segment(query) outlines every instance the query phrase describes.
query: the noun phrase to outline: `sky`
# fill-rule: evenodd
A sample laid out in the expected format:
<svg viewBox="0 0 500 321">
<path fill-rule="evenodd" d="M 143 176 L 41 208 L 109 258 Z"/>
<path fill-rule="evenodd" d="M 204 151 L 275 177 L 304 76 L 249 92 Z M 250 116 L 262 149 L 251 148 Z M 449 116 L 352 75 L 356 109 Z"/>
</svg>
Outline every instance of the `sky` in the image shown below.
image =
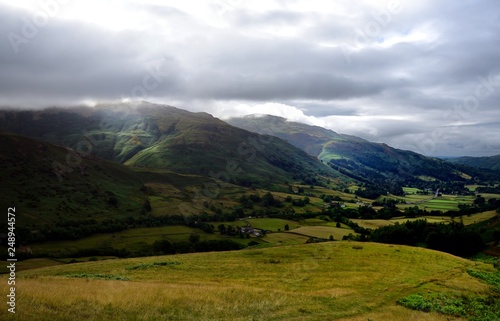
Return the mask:
<svg viewBox="0 0 500 321">
<path fill-rule="evenodd" d="M 500 154 L 500 2 L 496 0 L 387 1 L 265 0 L 245 0 L 171 1 L 167 0 L 123 1 L 68 0 L 0 1 L 0 106 L 12 108 L 39 108 L 53 106 L 91 105 L 102 102 L 147 100 L 193 111 L 204 111 L 222 119 L 250 114 L 270 114 L 323 127 L 430 156 L 487 156 Z"/>
</svg>

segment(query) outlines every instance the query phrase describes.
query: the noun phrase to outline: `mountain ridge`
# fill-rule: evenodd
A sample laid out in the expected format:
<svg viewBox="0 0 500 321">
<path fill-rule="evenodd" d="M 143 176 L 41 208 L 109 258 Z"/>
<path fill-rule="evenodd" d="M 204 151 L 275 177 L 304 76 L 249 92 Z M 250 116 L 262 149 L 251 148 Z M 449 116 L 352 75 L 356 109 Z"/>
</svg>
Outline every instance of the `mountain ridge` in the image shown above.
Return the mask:
<svg viewBox="0 0 500 321">
<path fill-rule="evenodd" d="M 284 117 L 270 116 L 251 117 L 228 118 L 228 123 L 250 130 L 260 131 L 260 128 L 271 128 L 276 136 L 286 140 L 309 153 L 340 172 L 366 184 L 383 186 L 392 193 L 402 193 L 401 186 L 416 186 L 435 189 L 444 183 L 461 182 L 462 187 L 466 182 L 472 183 L 477 179 L 484 179 L 491 172 L 486 172 L 469 167 L 458 166 L 436 158 L 423 156 L 412 151 L 393 148 L 384 143 L 374 143 L 358 137 L 336 133 L 335 131 L 292 121 L 287 121 Z M 466 192 L 463 186 L 462 191 Z"/>
<path fill-rule="evenodd" d="M 500 171 L 500 155 L 496 155 L 492 156 L 483 156 L 477 157 L 467 156 L 459 157 L 448 159 L 448 161 L 455 164 L 459 164 L 491 170 Z"/>
<path fill-rule="evenodd" d="M 93 155 L 132 167 L 166 169 L 184 174 L 197 174 L 225 180 L 242 186 L 299 180 L 319 175 L 342 176 L 336 171 L 323 165 L 314 157 L 278 138 L 254 133 L 230 125 L 206 113 L 194 113 L 171 106 L 143 102 L 138 104 L 102 104 L 95 107 L 55 108 L 38 111 L 0 111 L 0 128 L 5 131 L 43 140 L 52 144 L 70 147 L 81 153 Z"/>
</svg>

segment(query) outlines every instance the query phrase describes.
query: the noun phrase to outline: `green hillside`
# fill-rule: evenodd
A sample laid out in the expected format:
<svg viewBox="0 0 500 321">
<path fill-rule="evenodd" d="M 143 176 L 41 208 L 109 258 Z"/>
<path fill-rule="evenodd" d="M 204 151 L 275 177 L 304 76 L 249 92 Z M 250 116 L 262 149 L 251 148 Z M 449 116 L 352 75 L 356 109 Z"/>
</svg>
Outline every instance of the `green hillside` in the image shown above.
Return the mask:
<svg viewBox="0 0 500 321">
<path fill-rule="evenodd" d="M 284 118 L 273 116 L 250 116 L 228 119 L 229 124 L 260 133 L 271 131 L 273 135 L 279 137 L 304 150 L 340 172 L 350 177 L 366 184 L 372 184 L 386 188 L 390 192 L 396 194 L 402 194 L 401 186 L 411 186 L 436 189 L 445 187 L 442 183 L 461 182 L 461 190 L 453 190 L 457 192 L 465 191 L 464 183 L 468 181 L 480 180 L 499 179 L 499 175 L 489 172 L 463 166 L 457 166 L 436 158 L 426 157 L 414 152 L 396 149 L 381 143 L 374 143 L 357 137 L 335 133 L 336 132 L 324 128 L 288 121 Z"/>
<path fill-rule="evenodd" d="M 89 156 L 80 155 L 71 150 L 58 146 L 20 136 L 9 134 L 0 134 L 0 192 L 2 196 L 0 202 L 2 208 L 16 207 L 19 214 L 16 221 L 20 225 L 30 225 L 51 224 L 57 221 L 91 219 L 100 220 L 120 217 L 140 215 L 146 196 L 139 192 L 143 182 L 135 172 L 121 165 Z M 71 160 L 69 165 L 66 160 Z"/>
<path fill-rule="evenodd" d="M 469 166 L 498 171 L 500 170 L 500 154 L 495 156 L 485 157 L 465 157 L 451 158 L 446 160 L 450 162 L 456 164 L 460 164 Z"/>
<path fill-rule="evenodd" d="M 16 317 L 21 320 L 275 320 L 476 320 L 498 320 L 498 275 L 490 265 L 474 262 L 426 249 L 369 243 L 343 242 L 324 243 L 218 253 L 202 253 L 69 264 L 18 272 Z M 7 284 L 5 275 L 0 277 L 3 284 Z"/>
<path fill-rule="evenodd" d="M 205 113 L 194 113 L 168 106 L 151 104 L 144 102 L 138 105 L 123 104 L 111 105 L 100 105 L 93 108 L 56 108 L 39 111 L 0 111 L 0 130 L 44 140 L 51 143 L 70 147 L 78 151 L 133 167 L 147 169 L 163 169 L 178 173 L 203 175 L 244 186 L 281 184 L 285 182 L 297 181 L 314 178 L 318 175 L 339 176 L 333 169 L 323 165 L 318 160 L 299 149 L 275 137 L 255 134 L 229 125 Z"/>
<path fill-rule="evenodd" d="M 12 134 L 0 134 L 0 198 L 1 208 L 16 207 L 16 227 L 17 247 L 41 242 L 80 239 L 104 232 L 113 241 L 112 234 L 129 228 L 164 225 L 187 224 L 183 215 L 199 214 L 206 210 L 204 202 L 214 199 L 228 191 L 238 190 L 244 192 L 244 188 L 227 184 L 222 186 L 212 179 L 196 175 L 186 175 L 163 170 L 150 170 L 132 169 L 123 165 L 76 152 L 70 149 L 25 137 Z M 206 186 L 213 186 L 221 190 L 215 195 L 205 192 Z M 7 219 L 0 223 L 1 231 L 7 231 Z M 103 248 L 101 242 L 93 248 Z M 5 243 L 1 243 L 0 249 L 5 249 Z M 60 246 L 54 246 L 54 251 L 59 250 Z M 165 217 L 173 217 L 166 223 Z M 67 248 L 73 252 L 78 248 Z M 34 247 L 33 254 L 38 253 Z"/>
</svg>

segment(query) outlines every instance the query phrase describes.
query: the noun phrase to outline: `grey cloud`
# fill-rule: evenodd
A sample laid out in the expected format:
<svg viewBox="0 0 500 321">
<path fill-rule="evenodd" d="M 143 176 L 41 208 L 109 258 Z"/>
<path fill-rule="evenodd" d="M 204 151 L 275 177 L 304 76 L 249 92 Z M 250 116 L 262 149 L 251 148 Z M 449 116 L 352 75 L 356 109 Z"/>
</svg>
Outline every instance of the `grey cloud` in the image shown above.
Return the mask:
<svg viewBox="0 0 500 321">
<path fill-rule="evenodd" d="M 402 1 L 402 12 L 392 16 L 389 24 L 368 40 L 370 45 L 363 48 L 352 42 L 356 32 L 375 20 L 372 12 L 360 5 L 347 2 L 349 16 L 319 12 L 299 12 L 289 10 L 290 2 L 284 2 L 281 8 L 266 12 L 247 11 L 236 5 L 222 17 L 230 28 L 215 27 L 174 6 L 152 6 L 130 1 L 128 8 L 151 18 L 142 30 L 111 31 L 86 22 L 54 18 L 15 53 L 6 37 L 11 32 L 21 33 L 24 19 L 29 13 L 0 3 L 0 105 L 70 103 L 84 99 L 114 100 L 140 93 L 139 97 L 169 104 L 174 101 L 189 109 L 190 101 L 207 101 L 207 112 L 217 112 L 217 102 L 243 101 L 247 103 L 277 102 L 301 108 L 307 116 L 326 117 L 333 115 L 352 116 L 353 121 L 360 120 L 359 128 L 354 123 L 346 134 L 355 134 L 371 140 L 386 142 L 400 148 L 432 153 L 463 154 L 486 154 L 499 153 L 500 132 L 495 120 L 499 119 L 500 83 L 474 110 L 456 109 L 467 97 L 474 97 L 479 78 L 500 75 L 500 3 L 493 0 L 459 2 L 448 0 L 437 2 L 424 1 L 416 3 Z M 384 42 L 396 36 L 405 36 L 425 26 L 430 34 L 419 42 L 409 41 L 384 47 Z M 281 37 L 260 33 L 261 29 L 288 27 L 298 27 L 298 36 Z M 363 115 L 412 116 L 410 121 L 385 120 L 381 117 L 367 121 Z M 437 149 L 423 149 L 418 146 L 419 140 L 432 142 Z M 349 45 L 350 62 L 345 59 L 344 44 Z M 457 128 L 453 127 L 457 121 L 474 124 Z M 151 75 L 151 69 L 156 69 L 156 77 Z M 363 126 L 375 129 L 368 133 Z M 451 133 L 443 128 L 454 128 Z"/>
</svg>

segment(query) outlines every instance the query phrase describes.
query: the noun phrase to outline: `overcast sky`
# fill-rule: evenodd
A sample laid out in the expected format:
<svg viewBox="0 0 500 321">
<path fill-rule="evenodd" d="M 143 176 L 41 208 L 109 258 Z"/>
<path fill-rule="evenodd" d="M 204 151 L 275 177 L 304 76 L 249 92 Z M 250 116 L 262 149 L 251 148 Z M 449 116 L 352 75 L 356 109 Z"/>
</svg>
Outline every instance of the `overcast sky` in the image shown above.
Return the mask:
<svg viewBox="0 0 500 321">
<path fill-rule="evenodd" d="M 143 99 L 195 111 L 206 111 L 220 118 L 257 113 L 272 114 L 385 143 L 397 148 L 413 150 L 426 155 L 451 156 L 471 155 L 476 156 L 500 154 L 500 2 L 496 0 L 462 1 L 390 1 L 262 0 L 166 1 L 162 0 L 128 1 L 58 0 L 0 1 L 0 106 L 35 107 Z"/>
</svg>

